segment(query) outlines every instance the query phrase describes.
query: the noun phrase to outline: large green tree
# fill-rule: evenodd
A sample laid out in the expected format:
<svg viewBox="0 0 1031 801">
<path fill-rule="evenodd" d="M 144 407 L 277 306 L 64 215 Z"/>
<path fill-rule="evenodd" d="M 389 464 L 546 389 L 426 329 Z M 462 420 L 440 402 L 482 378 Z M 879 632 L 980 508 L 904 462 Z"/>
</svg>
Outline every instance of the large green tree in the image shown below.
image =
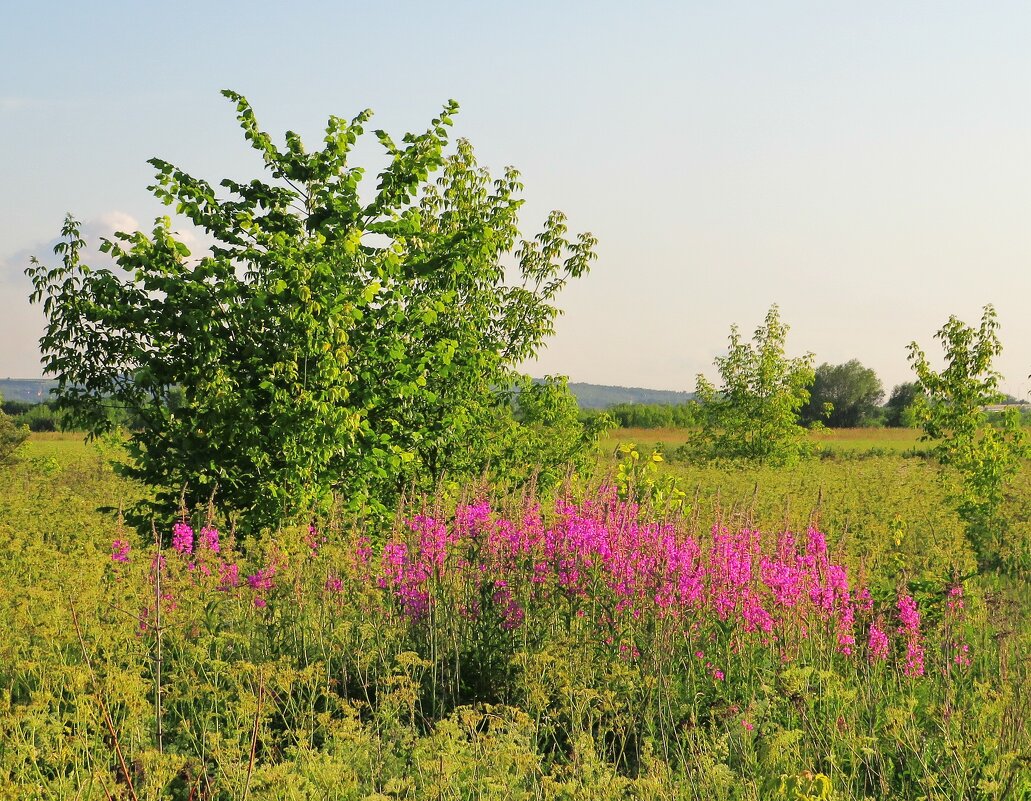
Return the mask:
<svg viewBox="0 0 1031 801">
<path fill-rule="evenodd" d="M 807 423 L 821 422 L 832 427 L 850 428 L 864 425 L 876 414 L 878 405 L 884 396 L 883 386 L 875 371 L 862 365 L 858 360 L 853 359 L 837 366 L 825 363 L 816 368 L 808 402 L 801 409 L 802 420 Z"/>
<path fill-rule="evenodd" d="M 736 325 L 731 327 L 730 342 L 727 355 L 714 360 L 723 382 L 718 388 L 701 374 L 697 377 L 696 395 L 701 404 L 701 431 L 697 441 L 703 456 L 715 459 L 743 459 L 776 464 L 790 463 L 807 454 L 810 448 L 806 430 L 799 423 L 799 412 L 809 398 L 809 388 L 814 378 L 812 354 L 792 358 L 786 355 L 786 337 L 790 327 L 781 320 L 778 306 L 769 309 L 763 324 L 756 329 L 753 342 L 744 342 Z"/>
<path fill-rule="evenodd" d="M 56 268 L 34 262 L 28 271 L 49 320 L 41 344 L 46 372 L 58 379 L 57 399 L 75 423 L 98 435 L 111 426 L 110 404 L 131 408 L 143 425 L 131 435 L 132 475 L 158 488 L 158 504 L 168 509 L 185 489 L 187 503 L 198 503 L 217 489 L 219 501 L 255 527 L 323 507 L 334 493 L 351 507 L 386 511 L 405 487 L 428 488 L 444 477 L 477 474 L 490 463 L 498 411 L 509 408 L 508 389 L 519 380 L 516 369 L 553 331 L 556 297 L 568 279 L 585 275 L 595 254 L 592 235 L 569 236 L 564 216 L 556 210 L 533 239 L 521 239 L 518 223 L 522 183 L 511 167 L 496 177 L 478 165 L 467 140 L 449 145 L 448 130 L 458 106 L 451 101 L 425 131 L 394 140 L 385 131 L 374 132 L 389 161 L 372 187 L 350 157 L 372 114 L 365 110 L 352 120 L 330 117 L 321 148 L 310 152 L 292 131 L 280 147 L 259 126 L 246 99 L 230 91 L 244 135 L 263 160 L 266 177 L 245 182 L 224 178 L 215 186 L 157 158 L 150 161 L 158 172 L 152 193 L 212 240 L 210 251 L 194 258 L 168 218 L 158 219 L 152 231 L 120 233 L 101 247 L 114 261 L 113 267 L 92 268 L 82 263 L 83 245 L 75 220 L 66 221 Z"/>
</svg>

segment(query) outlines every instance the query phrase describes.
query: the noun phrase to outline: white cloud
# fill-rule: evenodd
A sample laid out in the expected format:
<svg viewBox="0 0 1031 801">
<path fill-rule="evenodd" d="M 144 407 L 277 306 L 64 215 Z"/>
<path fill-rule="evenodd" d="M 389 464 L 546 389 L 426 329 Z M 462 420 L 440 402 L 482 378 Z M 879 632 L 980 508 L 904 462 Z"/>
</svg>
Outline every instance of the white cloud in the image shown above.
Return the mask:
<svg viewBox="0 0 1031 801">
<path fill-rule="evenodd" d="M 52 250 L 61 238 L 56 238 L 18 251 L 0 260 L 0 376 L 31 378 L 40 377 L 38 341 L 45 327 L 45 319 L 39 306 L 30 304 L 28 299 L 33 287 L 24 272 L 33 255 L 45 264 L 56 264 L 58 259 Z M 116 231 L 134 232 L 140 228 L 138 221 L 131 214 L 118 210 L 113 210 L 81 223 L 80 234 L 86 245 L 82 255 L 83 262 L 98 265 L 108 262 L 108 257 L 99 251 L 102 238 L 112 238 Z M 195 253 L 203 248 L 198 237 L 187 232 L 180 237 Z"/>
<path fill-rule="evenodd" d="M 109 236 L 116 231 L 136 231 L 140 227 L 138 221 L 131 215 L 122 211 L 114 210 L 103 214 L 83 226 L 84 230 L 88 230 L 98 236 Z"/>
</svg>

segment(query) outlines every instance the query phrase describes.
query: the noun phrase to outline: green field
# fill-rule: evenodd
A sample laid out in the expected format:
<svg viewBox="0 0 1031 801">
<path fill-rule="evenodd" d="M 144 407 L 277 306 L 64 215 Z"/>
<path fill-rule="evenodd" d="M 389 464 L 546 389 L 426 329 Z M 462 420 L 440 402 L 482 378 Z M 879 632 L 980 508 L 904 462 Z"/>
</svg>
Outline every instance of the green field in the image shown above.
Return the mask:
<svg viewBox="0 0 1031 801">
<path fill-rule="evenodd" d="M 854 429 L 825 429 L 810 432 L 809 436 L 817 453 L 834 456 L 875 454 L 879 455 L 918 452 L 926 449 L 926 444 L 920 441 L 920 431 L 916 429 L 896 428 L 858 428 Z M 620 443 L 633 442 L 644 448 L 660 443 L 666 449 L 679 447 L 690 440 L 691 430 L 671 428 L 650 429 L 640 428 L 621 428 L 609 431 L 601 441 L 600 450 L 610 454 Z"/>
</svg>

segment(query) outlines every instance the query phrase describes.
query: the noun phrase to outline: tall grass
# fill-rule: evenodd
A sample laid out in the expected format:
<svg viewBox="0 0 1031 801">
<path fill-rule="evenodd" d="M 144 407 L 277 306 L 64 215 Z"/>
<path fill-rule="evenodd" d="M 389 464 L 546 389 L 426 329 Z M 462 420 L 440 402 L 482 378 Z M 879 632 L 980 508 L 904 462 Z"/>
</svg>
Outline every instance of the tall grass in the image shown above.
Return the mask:
<svg viewBox="0 0 1031 801">
<path fill-rule="evenodd" d="M 21 562 L 30 579 L 0 588 L 0 797 L 247 798 L 1020 798 L 1030 792 L 1027 635 L 1016 590 L 952 574 L 936 580 L 899 570 L 873 571 L 839 562 L 821 531 L 758 531 L 725 515 L 669 520 L 622 501 L 605 486 L 565 494 L 554 503 L 531 497 L 503 503 L 425 501 L 386 532 L 324 526 L 282 531 L 267 540 L 239 542 L 211 520 L 176 524 L 169 548 L 124 530 L 5 551 L 3 568 Z"/>
</svg>

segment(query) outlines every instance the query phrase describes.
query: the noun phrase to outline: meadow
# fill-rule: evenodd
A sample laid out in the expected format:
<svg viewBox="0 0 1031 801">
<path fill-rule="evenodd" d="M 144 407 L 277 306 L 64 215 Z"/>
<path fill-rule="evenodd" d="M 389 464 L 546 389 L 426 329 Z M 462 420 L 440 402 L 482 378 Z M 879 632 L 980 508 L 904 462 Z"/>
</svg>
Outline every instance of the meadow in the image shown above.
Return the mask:
<svg viewBox="0 0 1031 801">
<path fill-rule="evenodd" d="M 920 431 L 916 429 L 900 428 L 866 428 L 838 429 L 824 428 L 811 431 L 807 434 L 817 455 L 826 458 L 857 458 L 895 454 L 906 455 L 919 455 L 926 452 L 926 443 L 920 442 Z M 691 430 L 682 428 L 617 428 L 607 432 L 601 442 L 601 451 L 612 453 L 620 443 L 633 442 L 645 447 L 659 446 L 665 451 L 670 451 L 682 446 L 691 438 Z"/>
<path fill-rule="evenodd" d="M 362 527 L 333 516 L 259 540 L 239 537 L 214 510 L 211 517 L 162 521 L 149 538 L 120 523 L 118 513 L 143 493 L 111 470 L 119 447 L 66 434 L 33 435 L 0 483 L 0 798 L 367 799 L 647 799 L 1018 799 L 1031 797 L 1031 700 L 1029 600 L 1024 580 L 975 575 L 963 529 L 929 460 L 902 454 L 916 443 L 914 432 L 821 432 L 827 446 L 880 451 L 777 468 L 696 466 L 671 460 L 655 464 L 659 475 L 676 477 L 687 499 L 678 509 L 618 490 L 615 445 L 630 440 L 674 447 L 685 432 L 616 431 L 599 448 L 597 473 L 545 494 L 527 490 L 501 497 L 476 487 L 407 502 L 392 526 Z M 1031 472 L 1024 466 L 1014 486 L 1013 509 L 1031 505 Z"/>
</svg>

